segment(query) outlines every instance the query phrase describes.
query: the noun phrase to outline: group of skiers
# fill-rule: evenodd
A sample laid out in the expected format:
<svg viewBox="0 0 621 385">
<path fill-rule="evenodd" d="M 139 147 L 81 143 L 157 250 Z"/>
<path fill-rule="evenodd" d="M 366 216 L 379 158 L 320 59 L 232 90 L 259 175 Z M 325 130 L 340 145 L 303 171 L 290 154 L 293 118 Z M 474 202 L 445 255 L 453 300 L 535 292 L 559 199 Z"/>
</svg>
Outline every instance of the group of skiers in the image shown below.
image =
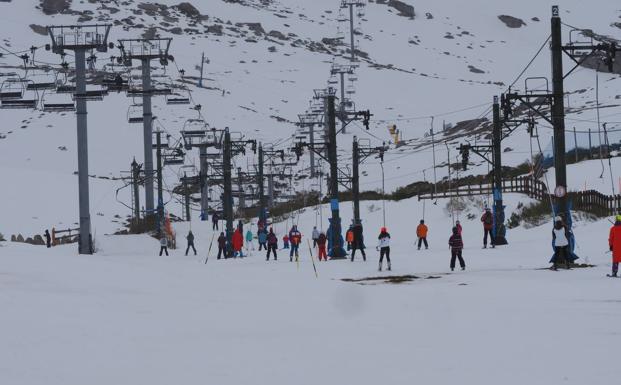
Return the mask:
<svg viewBox="0 0 621 385">
<path fill-rule="evenodd" d="M 554 253 L 550 261 L 554 271 L 562 264 L 569 269 L 576 257 L 572 252 L 571 244 L 573 237 L 571 231 L 559 215 L 554 220 L 554 226 L 552 232 L 552 238 Z M 249 228 L 244 236 L 243 229 L 243 224 L 240 220 L 232 235 L 230 251 L 227 247 L 227 239 L 223 231 L 217 239 L 218 252 L 217 259 L 232 257 L 244 257 L 244 244 L 246 251 L 255 250 L 254 242 L 255 235 Z M 259 223 L 256 238 L 259 244 L 258 251 L 266 251 L 266 261 L 278 259 L 278 238 L 272 226 L 268 229 L 263 223 Z M 464 243 L 462 236 L 462 226 L 457 219 L 447 243 L 451 252 L 450 269 L 454 270 L 458 261 L 461 269 L 465 270 L 466 266 L 463 256 Z M 357 250 L 362 256 L 364 262 L 367 258 L 362 223 L 351 224 L 345 234 L 345 241 L 347 245 L 347 250 L 351 252 L 350 259 L 353 263 Z M 609 248 L 612 255 L 612 272 L 609 277 L 617 277 L 621 258 L 621 215 L 617 215 L 609 234 Z M 284 250 L 289 250 L 289 262 L 298 261 L 302 242 L 302 235 L 297 225 L 293 225 L 289 231 L 282 238 Z M 386 228 L 382 227 L 378 236 L 378 243 L 376 248 L 379 253 L 379 270 L 382 270 L 384 257 L 387 263 L 387 270 L 391 270 L 390 249 L 391 237 Z M 328 261 L 328 238 L 325 232 L 319 231 L 315 225 L 312 231 L 312 248 L 316 250 L 319 261 Z M 492 249 L 496 244 L 493 230 L 494 224 L 494 218 L 490 209 L 486 208 L 480 220 L 483 227 L 483 248 L 487 248 L 489 239 Z M 416 230 L 417 241 L 415 245 L 419 251 L 423 247 L 429 249 L 428 237 L 429 229 L 424 220 L 420 220 Z M 190 230 L 186 238 L 188 244 L 185 253 L 186 257 L 191 249 L 197 255 L 194 243 L 194 234 Z M 163 236 L 160 240 L 160 257 L 164 252 L 168 257 L 168 240 Z M 50 247 L 50 236 L 47 230 L 45 234 L 47 246 Z M 214 223 L 214 229 L 217 229 L 217 219 Z"/>
</svg>

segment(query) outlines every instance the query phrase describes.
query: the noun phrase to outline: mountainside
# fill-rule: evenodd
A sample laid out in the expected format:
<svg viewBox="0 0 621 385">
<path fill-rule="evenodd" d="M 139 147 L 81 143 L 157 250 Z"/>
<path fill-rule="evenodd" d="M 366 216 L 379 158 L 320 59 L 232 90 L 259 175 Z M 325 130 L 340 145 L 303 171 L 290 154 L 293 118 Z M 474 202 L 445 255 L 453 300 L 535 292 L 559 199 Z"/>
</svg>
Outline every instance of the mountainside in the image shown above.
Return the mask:
<svg viewBox="0 0 621 385">
<path fill-rule="evenodd" d="M 0 2 L 2 43 L 1 72 L 5 80 L 13 72 L 22 75 L 20 55 L 35 45 L 35 62 L 59 67 L 61 58 L 41 48 L 50 42 L 42 26 L 81 23 L 113 23 L 110 39 L 145 37 L 173 37 L 171 53 L 176 59 L 165 70 L 157 63 L 153 73 L 161 83 L 188 87 L 194 103 L 202 105 L 202 114 L 208 123 L 284 149 L 291 148 L 298 118 L 308 107 L 314 89 L 335 86 L 329 71 L 333 63 L 348 64 L 349 25 L 338 1 L 226 1 L 180 2 L 24 0 Z M 543 44 L 542 52 L 513 86 L 523 91 L 526 76 L 549 76 L 549 53 L 545 42 L 549 32 L 550 2 L 534 0 L 507 3 L 483 0 L 464 2 L 408 1 L 370 1 L 355 13 L 358 67 L 346 90 L 358 109 L 370 109 L 374 115 L 368 132 L 356 121 L 339 138 L 341 162 L 349 163 L 352 133 L 376 145 L 393 140 L 387 128 L 396 123 L 407 145 L 389 151 L 386 157 L 386 187 L 389 191 L 408 183 L 433 177 L 428 133 L 433 119 L 436 133 L 442 131 L 442 120 L 451 125 L 436 145 L 437 165 L 446 164 L 448 143 L 451 162 L 458 162 L 457 145 L 466 139 L 484 141 L 489 135 L 488 119 L 492 97 L 506 90 Z M 0 229 L 6 233 L 37 232 L 42 228 L 73 223 L 77 217 L 75 114 L 34 112 L 26 110 L 1 110 L 0 168 L 6 186 L 0 194 L 0 211 L 12 219 Z M 125 217 L 130 211 L 114 199 L 123 182 L 106 179 L 120 176 L 134 158 L 142 163 L 142 126 L 126 123 L 135 100 L 112 92 L 104 101 L 89 103 L 89 142 L 91 183 L 91 210 L 96 229 L 105 233 L 119 228 L 114 215 Z M 581 66 L 567 79 L 565 88 L 568 94 L 567 127 L 580 131 L 595 130 L 595 71 Z M 616 39 L 621 36 L 621 12 L 616 1 L 601 1 L 585 10 L 583 2 L 571 0 L 560 5 L 564 22 Z M 620 96 L 618 75 L 599 73 L 600 120 L 609 122 L 610 140 L 617 142 Z M 174 142 L 187 119 L 198 116 L 189 106 L 167 106 L 163 97 L 154 99 L 157 126 L 167 131 Z M 529 136 L 522 128 L 503 142 L 505 164 L 516 165 L 530 158 Z M 362 165 L 362 190 L 381 188 L 380 164 L 375 158 Z M 199 157 L 195 149 L 186 158 L 187 167 L 165 168 L 165 184 L 170 191 L 184 172 L 193 173 Z M 96 69 L 109 69 L 110 56 L 119 56 L 117 48 L 97 55 Z M 551 132 L 542 121 L 539 138 L 543 151 L 549 145 Z M 487 165 L 474 157 L 468 174 L 487 173 Z M 205 56 L 205 88 L 196 88 L 202 52 Z M 302 178 L 293 185 L 297 191 L 318 187 Z M 256 162 L 252 157 L 236 158 L 236 166 L 245 167 Z M 307 174 L 308 155 L 304 155 L 295 171 Z M 118 200 L 129 204 L 129 188 L 119 190 Z M 447 176 L 447 168 L 437 168 L 437 180 Z M 577 134 L 579 146 L 588 143 L 587 135 Z M 180 213 L 180 206 L 171 200 L 168 210 Z M 573 134 L 567 133 L 568 148 L 573 147 Z M 29 76 L 50 77 L 35 70 Z M 478 118 L 474 125 L 457 122 Z M 569 40 L 569 28 L 564 29 L 564 38 Z M 572 61 L 565 59 L 567 70 Z M 186 70 L 183 79 L 178 70 Z"/>
</svg>

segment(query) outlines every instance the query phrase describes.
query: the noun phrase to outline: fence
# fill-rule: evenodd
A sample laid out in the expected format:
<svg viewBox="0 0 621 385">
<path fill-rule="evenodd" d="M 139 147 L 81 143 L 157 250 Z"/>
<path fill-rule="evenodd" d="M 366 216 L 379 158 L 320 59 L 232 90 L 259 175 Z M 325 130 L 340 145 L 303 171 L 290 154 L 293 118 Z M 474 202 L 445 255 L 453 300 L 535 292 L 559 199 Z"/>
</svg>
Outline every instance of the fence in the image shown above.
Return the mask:
<svg viewBox="0 0 621 385">
<path fill-rule="evenodd" d="M 621 204 L 621 195 L 606 195 L 594 190 L 587 190 L 578 192 L 569 192 L 568 197 L 572 204 L 572 209 L 588 212 L 600 216 L 607 216 L 614 215 L 620 212 Z M 549 194 L 545 183 L 527 176 L 524 176 L 507 179 L 502 181 L 502 191 L 506 193 L 523 193 L 539 201 L 550 200 Z M 493 186 L 489 183 L 463 185 L 452 189 L 418 194 L 418 200 L 427 199 L 449 198 L 476 195 L 484 195 L 493 194 Z"/>
</svg>

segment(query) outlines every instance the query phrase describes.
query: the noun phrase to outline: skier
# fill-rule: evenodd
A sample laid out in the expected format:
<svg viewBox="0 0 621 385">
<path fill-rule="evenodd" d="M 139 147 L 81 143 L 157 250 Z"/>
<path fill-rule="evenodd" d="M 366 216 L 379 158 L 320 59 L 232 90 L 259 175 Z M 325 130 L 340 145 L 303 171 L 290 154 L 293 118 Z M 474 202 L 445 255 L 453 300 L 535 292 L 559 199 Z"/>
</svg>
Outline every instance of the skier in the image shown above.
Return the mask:
<svg viewBox="0 0 621 385">
<path fill-rule="evenodd" d="M 221 256 L 224 256 L 225 260 L 227 258 L 226 251 L 226 243 L 227 241 L 223 231 L 222 233 L 221 231 L 220 235 L 217 240 L 218 244 L 218 252 L 217 259 L 221 259 Z"/>
<path fill-rule="evenodd" d="M 612 273 L 609 277 L 617 277 L 619 264 L 621 261 L 621 215 L 617 215 L 616 220 L 614 226 L 611 227 L 609 235 L 609 246 L 612 253 Z"/>
<path fill-rule="evenodd" d="M 493 226 L 493 216 L 491 212 L 490 208 L 486 208 L 484 213 L 481 218 L 481 222 L 483 223 L 484 231 L 484 238 L 483 242 L 484 244 L 484 248 L 487 248 L 487 243 L 488 233 L 490 237 L 491 247 L 495 249 L 495 240 L 494 236 L 492 232 Z"/>
<path fill-rule="evenodd" d="M 285 234 L 283 237 L 283 249 L 289 249 L 289 239 L 288 234 Z"/>
<path fill-rule="evenodd" d="M 267 232 L 265 228 L 259 228 L 259 229 L 257 233 L 257 237 L 259 245 L 259 251 L 263 250 L 263 249 L 267 250 L 267 244 L 266 246 L 267 240 Z"/>
<path fill-rule="evenodd" d="M 428 249 L 428 244 L 427 240 L 428 228 L 425 224 L 424 220 L 420 220 L 420 224 L 417 227 L 416 232 L 418 239 L 418 250 L 420 250 L 423 243 L 424 243 L 425 247 L 425 249 Z"/>
<path fill-rule="evenodd" d="M 194 236 L 191 229 L 186 237 L 187 243 L 187 247 L 185 252 L 185 256 L 187 256 L 190 249 L 191 247 L 195 255 L 197 255 L 197 253 L 194 244 Z"/>
<path fill-rule="evenodd" d="M 218 214 L 214 211 L 212 215 L 212 230 L 214 231 L 219 230 L 219 226 L 218 223 L 219 219 Z"/>
<path fill-rule="evenodd" d="M 317 247 L 317 241 L 319 237 L 320 234 L 316 226 L 313 227 L 312 236 L 313 244 L 313 248 Z"/>
<path fill-rule="evenodd" d="M 243 244 L 243 237 L 241 232 L 239 228 L 238 229 L 234 231 L 232 238 L 233 256 L 236 257 L 240 257 L 240 258 L 244 257 L 242 252 Z"/>
<path fill-rule="evenodd" d="M 347 249 L 348 251 L 352 249 L 352 245 L 354 238 L 353 230 L 353 226 L 351 224 L 346 233 L 345 238 L 347 245 Z"/>
<path fill-rule="evenodd" d="M 299 258 L 299 246 L 301 242 L 302 238 L 302 234 L 298 231 L 297 225 L 293 225 L 293 226 L 289 233 L 289 237 L 291 246 L 290 253 L 290 262 L 294 261 L 293 260 L 293 256 L 295 253 L 296 261 L 297 262 Z"/>
<path fill-rule="evenodd" d="M 571 268 L 570 267 L 569 242 L 570 237 L 568 229 L 563 222 L 561 216 L 556 216 L 554 227 L 552 232 L 554 252 L 552 259 L 553 266 L 552 269 L 557 270 L 559 264 L 564 261 L 567 269 Z"/>
<path fill-rule="evenodd" d="M 160 239 L 160 249 L 159 256 L 162 256 L 162 254 L 164 251 L 167 257 L 168 255 L 168 243 L 167 239 L 165 235 L 162 235 Z"/>
<path fill-rule="evenodd" d="M 363 227 L 361 223 L 356 223 L 352 229 L 353 239 L 351 243 L 352 254 L 351 255 L 351 260 L 353 263 L 356 251 L 356 250 L 360 250 L 363 257 L 363 261 L 366 261 L 366 254 L 364 250 L 365 249 L 363 233 Z"/>
<path fill-rule="evenodd" d="M 457 220 L 455 226 L 458 230 L 458 233 L 461 237 L 462 233 L 462 225 L 461 225 L 459 220 Z"/>
<path fill-rule="evenodd" d="M 457 227 L 453 227 L 452 231 L 452 235 L 449 239 L 448 243 L 451 250 L 451 260 L 450 265 L 451 271 L 454 271 L 456 260 L 458 258 L 462 270 L 465 270 L 465 263 L 462 254 L 463 248 L 464 246 L 462 238 Z"/>
<path fill-rule="evenodd" d="M 386 256 L 387 264 L 387 270 L 389 271 L 391 270 L 390 251 L 390 243 L 391 237 L 386 228 L 382 226 L 380 233 L 378 237 L 378 245 L 375 249 L 380 251 L 379 267 L 379 271 L 382 271 L 382 264 L 384 256 Z"/>
<path fill-rule="evenodd" d="M 249 253 L 251 247 L 254 252 L 253 235 L 253 234 L 251 230 L 249 228 L 246 233 L 246 248 Z"/>
<path fill-rule="evenodd" d="M 318 253 L 318 257 L 319 261 L 321 261 L 323 256 L 324 261 L 327 261 L 327 255 L 326 248 L 327 238 L 325 233 L 321 232 L 317 240 Z"/>
<path fill-rule="evenodd" d="M 51 248 L 51 236 L 48 229 L 46 229 L 44 235 L 46 239 L 46 244 L 47 248 Z"/>
<path fill-rule="evenodd" d="M 266 261 L 269 261 L 271 251 L 272 252 L 273 252 L 275 262 L 277 260 L 277 256 L 278 240 L 273 230 L 273 228 L 270 228 L 269 234 L 267 236 L 267 252 Z"/>
<path fill-rule="evenodd" d="M 243 229 L 243 224 L 241 220 L 239 220 L 238 223 L 237 227 L 242 235 L 244 234 Z"/>
</svg>

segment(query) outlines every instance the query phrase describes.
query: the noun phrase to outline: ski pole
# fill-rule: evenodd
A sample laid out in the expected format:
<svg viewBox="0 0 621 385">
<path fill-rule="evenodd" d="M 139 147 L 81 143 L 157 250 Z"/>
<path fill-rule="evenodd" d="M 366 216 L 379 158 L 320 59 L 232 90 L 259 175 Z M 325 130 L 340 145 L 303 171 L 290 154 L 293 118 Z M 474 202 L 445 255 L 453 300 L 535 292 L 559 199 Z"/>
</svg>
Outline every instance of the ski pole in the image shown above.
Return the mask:
<svg viewBox="0 0 621 385">
<path fill-rule="evenodd" d="M 310 244 L 310 240 L 307 239 L 307 243 L 309 248 L 310 255 L 312 263 L 316 277 L 317 279 L 318 277 L 318 275 L 316 267 L 314 260 L 312 249 Z"/>
<path fill-rule="evenodd" d="M 208 250 L 208 251 L 205 262 L 203 263 L 205 264 L 207 263 L 210 252 L 212 248 L 214 237 L 215 239 L 215 231 L 212 235 L 212 236 Z"/>
</svg>

